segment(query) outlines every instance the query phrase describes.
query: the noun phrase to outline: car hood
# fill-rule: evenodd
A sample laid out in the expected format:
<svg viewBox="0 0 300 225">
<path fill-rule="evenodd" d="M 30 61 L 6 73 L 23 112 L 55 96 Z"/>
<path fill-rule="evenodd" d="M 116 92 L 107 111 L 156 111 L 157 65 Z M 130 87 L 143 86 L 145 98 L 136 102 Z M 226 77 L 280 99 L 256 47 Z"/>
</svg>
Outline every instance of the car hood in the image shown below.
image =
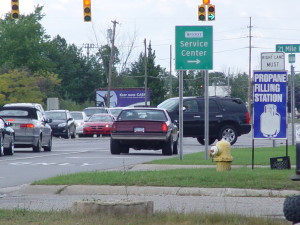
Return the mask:
<svg viewBox="0 0 300 225">
<path fill-rule="evenodd" d="M 98 121 L 100 122 L 85 122 L 86 125 L 93 126 L 94 126 L 109 125 L 113 123 L 114 122 L 104 122 Z"/>
</svg>

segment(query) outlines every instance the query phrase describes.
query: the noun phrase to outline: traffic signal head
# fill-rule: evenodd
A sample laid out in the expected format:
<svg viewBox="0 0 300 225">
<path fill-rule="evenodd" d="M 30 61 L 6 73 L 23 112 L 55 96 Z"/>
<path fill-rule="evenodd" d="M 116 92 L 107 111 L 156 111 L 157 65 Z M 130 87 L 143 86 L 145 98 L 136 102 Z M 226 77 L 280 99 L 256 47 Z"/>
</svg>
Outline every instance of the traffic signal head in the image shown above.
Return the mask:
<svg viewBox="0 0 300 225">
<path fill-rule="evenodd" d="M 11 0 L 11 18 L 14 19 L 19 19 L 19 0 Z"/>
<path fill-rule="evenodd" d="M 215 20 L 215 5 L 208 5 L 208 20 L 211 21 Z"/>
<path fill-rule="evenodd" d="M 90 22 L 91 20 L 91 0 L 83 0 L 83 4 L 84 16 L 84 22 Z"/>
<path fill-rule="evenodd" d="M 199 5 L 198 8 L 198 21 L 206 21 L 206 6 L 202 4 L 203 5 Z"/>
<path fill-rule="evenodd" d="M 210 0 L 203 0 L 203 4 L 210 4 Z"/>
</svg>

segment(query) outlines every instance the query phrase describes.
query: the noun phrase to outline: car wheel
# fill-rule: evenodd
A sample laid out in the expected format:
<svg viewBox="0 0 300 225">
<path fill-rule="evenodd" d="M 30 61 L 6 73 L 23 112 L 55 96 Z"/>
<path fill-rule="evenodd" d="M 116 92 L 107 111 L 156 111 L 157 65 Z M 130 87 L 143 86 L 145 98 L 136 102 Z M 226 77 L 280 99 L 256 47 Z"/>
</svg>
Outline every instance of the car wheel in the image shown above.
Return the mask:
<svg viewBox="0 0 300 225">
<path fill-rule="evenodd" d="M 67 132 L 65 136 L 65 139 L 70 139 L 70 135 L 71 137 L 70 132 L 70 131 L 71 130 L 67 129 Z"/>
<path fill-rule="evenodd" d="M 228 125 L 223 127 L 222 128 L 219 134 L 219 140 L 223 139 L 227 141 L 232 145 L 237 141 L 237 132 L 235 128 L 235 127 Z"/>
<path fill-rule="evenodd" d="M 52 135 L 51 135 L 48 142 L 47 146 L 45 146 L 44 149 L 43 147 L 44 151 L 51 151 L 52 149 Z"/>
<path fill-rule="evenodd" d="M 198 137 L 197 140 L 201 145 L 205 145 L 205 142 L 203 138 Z M 207 144 L 211 145 L 215 142 L 215 138 L 209 138 L 209 143 Z"/>
<path fill-rule="evenodd" d="M 115 140 L 111 139 L 110 144 L 110 148 L 111 154 L 120 154 L 121 152 L 121 146 L 119 142 Z"/>
<path fill-rule="evenodd" d="M 294 225 L 295 222 L 295 224 L 300 222 L 300 196 L 293 196 L 291 197 L 287 197 L 284 202 L 284 205 L 283 210 L 285 218 L 289 221 L 292 221 Z"/>
<path fill-rule="evenodd" d="M 33 152 L 40 152 L 42 148 L 42 142 L 41 138 L 39 138 L 37 143 L 36 146 L 33 146 Z"/>
<path fill-rule="evenodd" d="M 76 138 L 76 130 L 75 128 L 72 134 L 71 133 L 71 137 L 72 139 Z"/>
<path fill-rule="evenodd" d="M 162 152 L 163 155 L 172 155 L 173 151 L 173 142 L 172 137 L 170 137 L 167 142 L 163 145 Z"/>
<path fill-rule="evenodd" d="M 121 152 L 127 154 L 129 153 L 129 147 L 123 146 L 121 148 Z"/>
<path fill-rule="evenodd" d="M 179 139 L 177 137 L 177 139 L 173 144 L 173 154 L 178 154 L 178 143 Z"/>
<path fill-rule="evenodd" d="M 8 148 L 4 148 L 4 155 L 13 155 L 14 153 L 14 136 L 13 136 L 9 147 Z"/>
<path fill-rule="evenodd" d="M 4 147 L 3 138 L 1 134 L 0 141 L 0 156 L 3 156 L 4 154 Z"/>
</svg>

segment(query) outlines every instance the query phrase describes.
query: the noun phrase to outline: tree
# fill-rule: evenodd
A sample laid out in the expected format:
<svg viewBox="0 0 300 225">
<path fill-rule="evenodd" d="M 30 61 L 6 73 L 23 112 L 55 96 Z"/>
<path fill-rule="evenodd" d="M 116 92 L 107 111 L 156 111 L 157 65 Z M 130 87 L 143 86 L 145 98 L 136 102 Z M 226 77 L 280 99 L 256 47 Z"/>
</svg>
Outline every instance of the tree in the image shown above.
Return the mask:
<svg viewBox="0 0 300 225">
<path fill-rule="evenodd" d="M 28 68 L 32 71 L 36 71 L 40 70 L 45 71 L 50 71 L 54 68 L 50 61 L 43 53 L 45 47 L 45 43 L 49 40 L 49 36 L 45 34 L 45 31 L 40 22 L 43 17 L 42 11 L 43 7 L 38 7 L 35 8 L 34 12 L 26 16 L 21 16 L 19 20 L 11 20 L 9 12 L 4 19 L 0 19 L 0 65 L 7 65 L 11 68 L 20 68 L 24 67 Z"/>
<path fill-rule="evenodd" d="M 38 84 L 38 79 L 31 74 L 28 70 L 12 70 L 7 73 L 0 74 L 0 84 L 1 88 L 0 101 L 0 105 L 13 102 L 28 102 L 43 103 L 45 96 L 39 89 Z"/>
<path fill-rule="evenodd" d="M 236 97 L 240 98 L 245 102 L 247 102 L 248 92 L 248 82 L 249 76 L 245 73 L 241 74 L 239 73 L 238 75 L 233 78 L 231 85 L 231 95 L 232 97 Z"/>
</svg>

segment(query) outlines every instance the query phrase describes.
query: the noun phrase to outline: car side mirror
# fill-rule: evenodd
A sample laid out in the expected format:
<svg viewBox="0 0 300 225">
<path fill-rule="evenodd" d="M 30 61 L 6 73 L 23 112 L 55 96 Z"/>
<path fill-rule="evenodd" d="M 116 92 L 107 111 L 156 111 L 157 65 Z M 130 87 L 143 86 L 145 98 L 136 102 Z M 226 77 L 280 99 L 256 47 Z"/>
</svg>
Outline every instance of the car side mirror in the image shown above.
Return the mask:
<svg viewBox="0 0 300 225">
<path fill-rule="evenodd" d="M 53 120 L 50 118 L 48 118 L 44 121 L 47 123 L 52 123 Z"/>
</svg>

